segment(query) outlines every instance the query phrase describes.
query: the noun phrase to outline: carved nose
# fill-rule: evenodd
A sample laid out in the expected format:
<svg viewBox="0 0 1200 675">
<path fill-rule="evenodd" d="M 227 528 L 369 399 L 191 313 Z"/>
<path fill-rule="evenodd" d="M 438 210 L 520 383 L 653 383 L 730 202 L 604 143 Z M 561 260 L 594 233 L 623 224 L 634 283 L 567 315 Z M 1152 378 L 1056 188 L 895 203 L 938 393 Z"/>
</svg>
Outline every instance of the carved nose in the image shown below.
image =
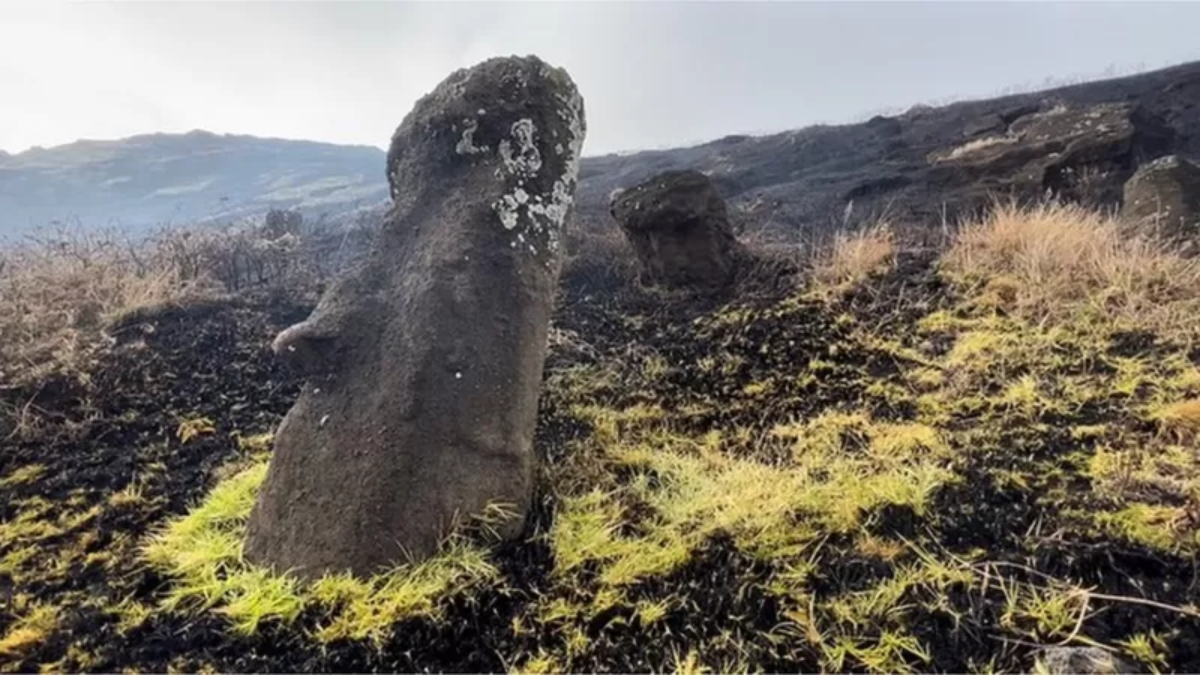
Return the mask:
<svg viewBox="0 0 1200 675">
<path fill-rule="evenodd" d="M 324 373 L 330 370 L 335 337 L 326 335 L 318 335 L 311 322 L 307 321 L 288 327 L 276 337 L 272 344 L 272 350 L 280 359 L 306 376 Z"/>
</svg>

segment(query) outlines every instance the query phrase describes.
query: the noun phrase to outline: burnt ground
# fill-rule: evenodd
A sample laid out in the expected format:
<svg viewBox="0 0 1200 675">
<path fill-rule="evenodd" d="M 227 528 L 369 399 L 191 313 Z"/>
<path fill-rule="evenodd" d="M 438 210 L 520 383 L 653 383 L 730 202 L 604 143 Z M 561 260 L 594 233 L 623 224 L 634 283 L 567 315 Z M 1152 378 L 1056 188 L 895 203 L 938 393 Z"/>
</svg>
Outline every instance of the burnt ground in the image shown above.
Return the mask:
<svg viewBox="0 0 1200 675">
<path fill-rule="evenodd" d="M 0 469 L 5 474 L 17 466 L 38 465 L 45 469 L 35 482 L 5 486 L 1 519 L 12 522 L 31 504 L 47 503 L 50 519 L 71 524 L 34 541 L 20 536 L 4 541 L 4 555 L 32 545 L 37 550 L 32 559 L 0 576 L 0 594 L 5 600 L 0 623 L 7 629 L 22 595 L 65 607 L 58 632 L 24 660 L 11 661 L 12 655 L 0 655 L 19 671 L 60 659 L 68 648 L 94 653 L 98 660 L 85 666 L 109 671 L 140 662 L 135 648 L 114 639 L 113 622 L 106 612 L 125 598 L 147 597 L 163 582 L 137 563 L 137 540 L 164 518 L 184 511 L 210 488 L 214 470 L 237 454 L 236 435 L 270 431 L 290 405 L 298 386 L 268 355 L 269 340 L 282 327 L 308 315 L 304 308 L 239 302 L 165 311 L 113 331 L 119 345 L 100 364 L 87 383 L 55 382 L 36 390 L 13 395 L 13 400 L 38 411 L 39 423 L 30 431 L 4 440 Z M 203 418 L 214 420 L 214 429 L 182 445 L 176 432 L 181 422 Z M 112 499 L 135 483 L 141 487 L 138 499 L 114 505 Z M 86 667 L 78 660 L 62 664 L 67 669 Z M 152 637 L 145 648 L 154 653 Z"/>
<path fill-rule="evenodd" d="M 562 647 L 560 630 L 516 631 L 513 618 L 530 615 L 542 597 L 589 591 L 589 576 L 570 591 L 552 577 L 555 556 L 545 538 L 505 545 L 494 554 L 503 582 L 446 599 L 442 618 L 402 621 L 381 645 L 344 641 L 322 646 L 307 635 L 321 618 L 311 610 L 291 626 L 270 621 L 252 637 L 234 635 L 220 614 L 155 611 L 129 626 L 122 625 L 122 604 L 155 606 L 171 582 L 150 570 L 138 557 L 138 543 L 152 528 L 198 501 L 222 474 L 219 468 L 246 455 L 237 439 L 272 430 L 290 405 L 299 384 L 271 359 L 267 346 L 275 332 L 306 315 L 308 308 L 275 301 L 248 300 L 156 314 L 118 330 L 118 345 L 83 385 L 45 387 L 32 401 L 45 423 L 2 442 L 0 477 L 31 464 L 45 467 L 33 480 L 4 486 L 0 522 L 15 523 L 31 512 L 47 528 L 6 531 L 0 543 L 0 636 L 12 628 L 22 608 L 41 602 L 58 608 L 56 627 L 34 645 L 0 656 L 0 670 L 168 671 L 495 671 L 515 668 L 514 657 Z M 594 430 L 575 410 L 581 395 L 561 383 L 560 375 L 577 368 L 638 366 L 651 356 L 668 364 L 659 376 L 592 386 L 584 396 L 616 408 L 649 403 L 668 411 L 681 434 L 742 427 L 759 434 L 782 420 L 807 419 L 839 407 L 867 408 L 877 419 L 900 423 L 917 419 L 916 404 L 872 384 L 902 382 L 907 357 L 861 339 L 863 332 L 906 340 L 921 317 L 954 303 L 926 257 L 912 256 L 885 277 L 830 304 L 766 294 L 701 299 L 642 292 L 599 294 L 579 287 L 564 293 L 554 324 L 573 337 L 551 351 L 536 444 L 550 467 L 563 463 Z M 1127 422 L 1116 404 L 1083 409 L 1052 425 L 1004 426 L 974 449 L 956 447 L 959 481 L 939 488 L 927 513 L 885 507 L 864 522 L 870 536 L 918 541 L 925 550 L 966 558 L 981 548 L 992 561 L 1011 563 L 1015 581 L 1052 575 L 1112 596 L 1126 596 L 1178 606 L 1200 602 L 1194 558 L 1100 535 L 1071 520 L 1072 508 L 1088 508 L 1078 473 L 1079 447 L 1065 430 L 1072 426 Z M 828 668 L 827 654 L 781 628 L 790 608 L 761 584 L 772 570 L 718 533 L 693 552 L 688 563 L 633 590 L 639 598 L 671 597 L 671 610 L 654 626 L 639 626 L 628 607 L 617 606 L 576 626 L 588 639 L 569 661 L 570 670 L 640 671 L 678 668 L 679 654 L 698 649 L 705 664 L 738 663 L 755 670 L 788 671 Z M 928 658 L 908 658 L 919 670 L 1029 669 L 1038 630 L 1027 616 L 1004 616 L 1004 598 L 992 586 L 950 585 L 936 597 L 915 589 L 902 629 L 924 643 Z M 1200 671 L 1200 622 L 1145 603 L 1098 603 L 1086 623 L 1088 637 L 1109 644 L 1149 630 L 1163 636 L 1168 670 Z M 833 535 L 824 543 L 810 588 L 815 603 L 872 587 L 898 574 L 892 562 L 862 553 L 847 536 Z M 559 496 L 546 483 L 530 528 L 543 533 L 553 524 Z M 995 423 L 956 409 L 952 424 L 966 430 Z M 213 426 L 183 442 L 179 424 L 204 418 Z M 804 367 L 816 369 L 813 379 L 786 376 Z M 701 368 L 705 359 L 717 359 L 729 367 Z M 999 480 L 997 474 L 1026 476 L 1027 482 Z M 727 451 L 753 455 L 750 443 Z M 1030 543 L 1030 531 L 1055 533 Z M 843 668 L 864 669 L 851 655 Z"/>
<path fill-rule="evenodd" d="M 1060 103 L 1077 108 L 1106 103 L 1130 104 L 1169 136 L 1164 146 L 1140 156 L 1122 158 L 1105 187 L 1118 202 L 1121 182 L 1141 163 L 1168 153 L 1200 158 L 1200 63 L 1193 62 L 1155 71 L 1031 92 L 935 106 L 915 106 L 903 114 L 879 115 L 860 123 L 819 125 L 763 136 L 734 135 L 693 147 L 586 158 L 582 165 L 578 199 L 580 211 L 592 222 L 607 226 L 608 198 L 614 189 L 631 187 L 664 170 L 692 169 L 707 172 L 750 231 L 757 229 L 792 240 L 797 232 L 818 240 L 847 223 L 871 222 L 883 215 L 894 222 L 934 223 L 956 212 L 971 213 L 979 204 L 981 177 L 962 170 L 946 173 L 929 162 L 930 153 L 943 152 L 977 138 L 1004 132 L 1011 123 L 1025 115 Z M 1012 191 L 1011 197 L 1037 200 L 1041 189 Z M 1004 182 L 989 186 L 988 192 L 1005 192 Z"/>
</svg>

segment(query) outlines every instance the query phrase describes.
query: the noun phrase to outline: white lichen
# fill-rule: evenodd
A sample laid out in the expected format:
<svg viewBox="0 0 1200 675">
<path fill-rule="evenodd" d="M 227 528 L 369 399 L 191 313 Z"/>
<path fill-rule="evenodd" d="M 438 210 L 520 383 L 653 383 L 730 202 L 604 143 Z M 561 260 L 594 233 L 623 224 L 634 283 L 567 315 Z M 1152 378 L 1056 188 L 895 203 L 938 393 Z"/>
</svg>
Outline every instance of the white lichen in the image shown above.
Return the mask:
<svg viewBox="0 0 1200 675">
<path fill-rule="evenodd" d="M 534 137 L 536 130 L 532 120 L 524 117 L 513 124 L 510 131 L 513 140 L 505 139 L 500 142 L 499 147 L 500 156 L 505 169 L 511 174 L 521 177 L 534 177 L 541 170 L 542 164 L 540 153 L 534 142 Z"/>
<path fill-rule="evenodd" d="M 547 202 L 540 201 L 530 204 L 529 209 L 530 214 L 543 217 L 552 226 L 548 231 L 556 234 L 561 228 L 573 202 L 573 198 L 568 185 L 564 180 L 560 179 L 554 183 L 551 199 Z M 551 236 L 548 243 L 553 251 L 557 246 L 557 236 Z"/>
<path fill-rule="evenodd" d="M 446 98 L 453 100 L 462 97 L 465 93 L 467 84 L 474 74 L 472 70 L 468 69 L 459 69 L 450 75 L 445 82 L 446 92 Z"/>
<path fill-rule="evenodd" d="M 455 149 L 458 155 L 472 155 L 486 153 L 490 149 L 485 145 L 477 147 L 474 143 L 473 134 L 478 128 L 478 122 L 472 119 L 464 120 L 465 127 Z"/>
<path fill-rule="evenodd" d="M 517 211 L 514 209 L 510 210 L 497 207 L 496 210 L 500 218 L 502 226 L 507 230 L 513 230 L 517 225 L 519 220 Z"/>
<path fill-rule="evenodd" d="M 531 119 L 522 119 L 512 124 L 510 138 L 502 140 L 498 146 L 503 171 L 516 180 L 517 186 L 494 203 L 493 207 L 506 230 L 515 230 L 517 240 L 536 256 L 541 250 L 534 242 L 526 240 L 526 234 L 538 237 L 533 241 L 544 241 L 546 249 L 553 253 L 559 249 L 563 226 L 573 203 L 573 194 L 577 183 L 581 150 L 584 137 L 582 99 L 575 90 L 569 95 L 558 95 L 559 108 L 556 113 L 565 123 L 568 138 L 566 146 L 561 143 L 555 145 L 555 153 L 563 157 L 563 172 L 555 180 L 548 194 L 532 194 L 524 189 L 525 181 L 534 178 L 544 165 L 535 141 L 537 131 Z M 557 130 L 551 127 L 552 136 L 558 137 Z"/>
</svg>

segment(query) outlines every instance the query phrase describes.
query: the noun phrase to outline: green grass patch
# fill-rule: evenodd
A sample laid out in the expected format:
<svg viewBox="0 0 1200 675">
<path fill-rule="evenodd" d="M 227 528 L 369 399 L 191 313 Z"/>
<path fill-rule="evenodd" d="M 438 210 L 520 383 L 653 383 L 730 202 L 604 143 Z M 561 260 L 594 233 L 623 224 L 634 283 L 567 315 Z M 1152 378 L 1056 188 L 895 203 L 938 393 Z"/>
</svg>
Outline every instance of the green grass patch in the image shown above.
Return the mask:
<svg viewBox="0 0 1200 675">
<path fill-rule="evenodd" d="M 59 618 L 59 611 L 56 607 L 46 604 L 34 604 L 27 608 L 8 629 L 0 639 L 0 655 L 17 656 L 38 645 L 57 629 Z"/>
<path fill-rule="evenodd" d="M 31 483 L 35 481 L 45 473 L 46 467 L 40 464 L 29 464 L 13 470 L 7 475 L 0 479 L 0 488 L 10 488 L 25 484 Z"/>
<path fill-rule="evenodd" d="M 318 608 L 324 616 L 313 636 L 324 643 L 347 638 L 381 641 L 392 626 L 402 619 L 419 617 L 436 618 L 444 600 L 463 590 L 496 580 L 497 572 L 483 549 L 459 539 L 450 539 L 439 554 L 425 562 L 400 566 L 364 581 L 347 575 L 329 576 L 309 584 L 246 562 L 241 553 L 246 524 L 267 470 L 267 457 L 258 457 L 251 465 L 221 482 L 190 513 L 172 521 L 152 536 L 142 549 L 145 559 L 155 568 L 174 579 L 159 606 L 169 612 L 214 610 L 227 618 L 237 633 L 253 634 L 264 621 L 294 622 L 305 609 Z"/>
</svg>

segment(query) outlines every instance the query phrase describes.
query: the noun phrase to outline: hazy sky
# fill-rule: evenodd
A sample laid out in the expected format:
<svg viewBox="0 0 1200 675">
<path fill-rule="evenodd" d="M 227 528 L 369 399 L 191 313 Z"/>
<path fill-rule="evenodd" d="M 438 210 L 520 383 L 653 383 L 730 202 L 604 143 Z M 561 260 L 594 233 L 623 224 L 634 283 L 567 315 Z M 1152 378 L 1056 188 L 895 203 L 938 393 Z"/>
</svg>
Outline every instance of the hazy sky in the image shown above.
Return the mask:
<svg viewBox="0 0 1200 675">
<path fill-rule="evenodd" d="M 415 100 L 453 70 L 499 54 L 534 53 L 569 70 L 585 97 L 589 126 L 585 154 L 686 144 L 731 134 L 775 131 L 820 122 L 851 122 L 871 113 L 925 102 L 992 95 L 1013 87 L 1036 88 L 1048 78 L 1091 77 L 1200 59 L 1200 3 L 1098 2 L 781 3 L 715 2 L 499 2 L 58 3 L 0 1 L 0 148 L 12 152 L 87 138 L 112 138 L 157 131 L 180 132 L 194 129 L 383 146 Z"/>
</svg>

